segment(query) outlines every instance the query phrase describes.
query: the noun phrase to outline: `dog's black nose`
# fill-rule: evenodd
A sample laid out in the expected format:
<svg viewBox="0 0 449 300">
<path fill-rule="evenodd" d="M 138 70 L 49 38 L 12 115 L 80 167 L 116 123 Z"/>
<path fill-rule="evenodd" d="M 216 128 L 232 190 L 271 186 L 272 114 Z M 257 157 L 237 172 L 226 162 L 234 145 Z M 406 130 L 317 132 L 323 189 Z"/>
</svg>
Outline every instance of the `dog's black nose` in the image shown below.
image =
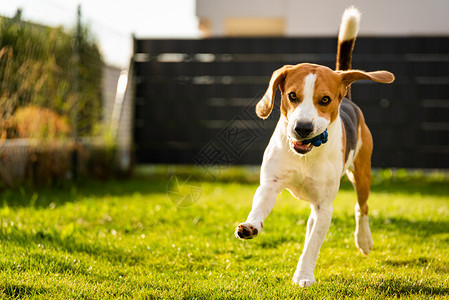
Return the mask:
<svg viewBox="0 0 449 300">
<path fill-rule="evenodd" d="M 303 138 L 307 138 L 312 133 L 313 129 L 313 124 L 311 123 L 299 123 L 301 122 L 297 123 L 294 129 L 299 136 L 299 137 Z"/>
</svg>

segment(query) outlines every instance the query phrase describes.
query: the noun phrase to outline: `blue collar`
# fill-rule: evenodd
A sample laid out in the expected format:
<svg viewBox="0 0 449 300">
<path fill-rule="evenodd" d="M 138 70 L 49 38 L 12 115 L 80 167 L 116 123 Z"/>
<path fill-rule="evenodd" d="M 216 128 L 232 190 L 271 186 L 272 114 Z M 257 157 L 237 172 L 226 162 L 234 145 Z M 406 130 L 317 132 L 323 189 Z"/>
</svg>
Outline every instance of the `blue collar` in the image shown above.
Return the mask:
<svg viewBox="0 0 449 300">
<path fill-rule="evenodd" d="M 327 128 L 325 131 L 318 135 L 310 139 L 304 140 L 303 139 L 302 143 L 305 144 L 311 143 L 313 146 L 318 147 L 322 144 L 326 143 L 328 140 L 328 135 Z"/>
</svg>

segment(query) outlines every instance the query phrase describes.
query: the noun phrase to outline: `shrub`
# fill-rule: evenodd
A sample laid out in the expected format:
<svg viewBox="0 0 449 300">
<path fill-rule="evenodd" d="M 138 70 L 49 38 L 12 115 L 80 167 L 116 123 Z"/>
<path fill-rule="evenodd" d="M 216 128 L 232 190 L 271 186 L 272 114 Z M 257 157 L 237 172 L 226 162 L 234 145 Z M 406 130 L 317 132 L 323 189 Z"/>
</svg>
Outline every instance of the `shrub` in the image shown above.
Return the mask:
<svg viewBox="0 0 449 300">
<path fill-rule="evenodd" d="M 16 136 L 11 137 L 26 138 L 34 138 L 46 140 L 49 140 L 68 137 L 71 131 L 70 127 L 68 123 L 68 119 L 59 115 L 51 109 L 38 107 L 33 105 L 23 107 L 19 107 L 10 119 L 8 123 L 10 132 L 15 132 Z"/>
</svg>

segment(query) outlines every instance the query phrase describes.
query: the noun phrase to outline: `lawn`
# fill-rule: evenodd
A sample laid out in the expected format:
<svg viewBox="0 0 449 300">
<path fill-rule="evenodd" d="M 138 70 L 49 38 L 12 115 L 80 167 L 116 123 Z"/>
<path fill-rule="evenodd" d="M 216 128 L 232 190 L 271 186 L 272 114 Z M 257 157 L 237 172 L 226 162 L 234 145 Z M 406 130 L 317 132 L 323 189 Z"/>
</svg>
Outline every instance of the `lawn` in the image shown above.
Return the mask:
<svg viewBox="0 0 449 300">
<path fill-rule="evenodd" d="M 71 186 L 63 185 L 57 188 L 32 190 L 23 188 L 0 193 L 0 296 L 6 298 L 79 299 L 150 299 L 155 298 L 178 299 L 233 299 L 346 298 L 449 298 L 449 183 L 446 176 L 410 176 L 399 172 L 393 176 L 385 171 L 376 174 L 369 203 L 371 208 L 371 227 L 375 245 L 369 257 L 364 257 L 354 246 L 353 232 L 355 226 L 353 209 L 356 199 L 351 186 L 345 181 L 334 204 L 333 221 L 319 257 L 315 274 L 317 283 L 307 290 L 290 284 L 303 245 L 309 208 L 306 202 L 297 200 L 284 191 L 278 198 L 277 204 L 266 221 L 264 231 L 254 240 L 240 241 L 234 237 L 234 226 L 246 219 L 257 184 L 253 182 L 255 174 L 229 173 L 222 182 L 190 181 L 196 188 L 196 203 L 178 202 L 166 191 L 171 189 L 168 175 L 139 176 L 129 180 L 102 182 L 85 182 Z"/>
</svg>

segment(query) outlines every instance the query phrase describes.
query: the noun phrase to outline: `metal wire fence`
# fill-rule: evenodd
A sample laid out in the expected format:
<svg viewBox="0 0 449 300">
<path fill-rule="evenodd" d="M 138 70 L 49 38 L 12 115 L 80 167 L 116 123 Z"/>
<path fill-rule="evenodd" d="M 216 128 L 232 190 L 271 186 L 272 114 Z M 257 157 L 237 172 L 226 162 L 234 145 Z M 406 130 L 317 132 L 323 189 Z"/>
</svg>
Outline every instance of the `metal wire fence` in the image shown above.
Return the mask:
<svg viewBox="0 0 449 300">
<path fill-rule="evenodd" d="M 81 23 L 81 11 L 78 7 L 76 24 L 70 29 L 46 26 L 23 20 L 21 10 L 12 18 L 0 17 L 0 188 L 20 184 L 25 181 L 51 183 L 60 178 L 72 178 L 82 173 L 95 173 L 101 177 L 108 173 L 117 149 L 117 134 L 121 117 L 123 101 L 127 86 L 120 86 L 121 97 L 120 109 L 115 108 L 117 84 L 121 69 L 105 65 L 99 46 L 89 27 Z"/>
<path fill-rule="evenodd" d="M 3 138 L 43 138 L 50 139 L 68 136 L 76 137 L 96 134 L 95 130 L 101 116 L 101 84 L 103 61 L 98 47 L 93 40 L 87 28 L 78 23 L 75 30 L 66 31 L 61 28 L 53 28 L 27 22 L 22 20 L 20 10 L 15 18 L 0 18 L 0 115 L 1 119 L 0 128 Z"/>
</svg>

